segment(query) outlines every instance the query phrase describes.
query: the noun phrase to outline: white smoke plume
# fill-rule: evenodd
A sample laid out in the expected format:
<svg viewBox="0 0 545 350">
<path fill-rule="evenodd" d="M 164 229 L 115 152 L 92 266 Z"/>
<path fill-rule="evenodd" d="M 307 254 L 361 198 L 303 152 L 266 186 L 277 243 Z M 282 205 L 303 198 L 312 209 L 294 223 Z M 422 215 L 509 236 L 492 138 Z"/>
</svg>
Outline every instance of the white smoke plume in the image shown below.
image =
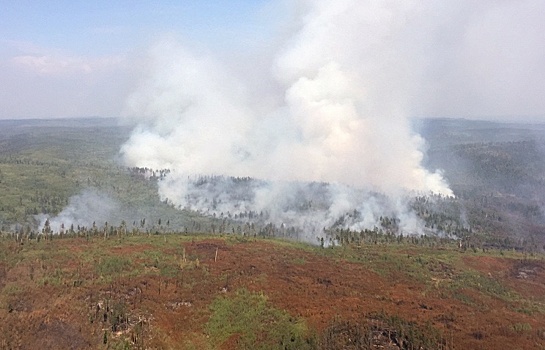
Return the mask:
<svg viewBox="0 0 545 350">
<path fill-rule="evenodd" d="M 246 223 L 256 223 L 261 226 L 271 223 L 280 228 L 293 228 L 299 238 L 316 244 L 316 238 L 325 236 L 324 230 L 340 228 L 358 231 L 366 229 L 380 228 L 381 217 L 395 218 L 400 220 L 397 225 L 403 234 L 420 234 L 431 231 L 425 228 L 424 223 L 410 210 L 406 197 L 391 198 L 383 194 L 368 191 L 337 183 L 284 181 L 266 181 L 249 178 L 240 178 L 220 176 L 167 176 L 159 185 L 162 199 L 177 205 L 181 209 L 190 209 L 218 219 L 230 218 Z M 166 198 L 167 194 L 173 197 Z"/>
<path fill-rule="evenodd" d="M 419 221 L 406 210 L 401 197 L 410 192 L 453 195 L 439 171 L 433 172 L 422 167 L 424 140 L 410 130 L 409 116 L 417 110 L 415 95 L 421 87 L 423 71 L 426 65 L 426 28 L 420 28 L 420 21 L 430 14 L 417 1 L 298 1 L 297 29 L 279 47 L 271 60 L 271 66 L 257 78 L 241 74 L 245 70 L 214 58 L 209 54 L 193 51 L 172 40 L 162 41 L 151 50 L 149 72 L 129 100 L 126 115 L 139 124 L 121 150 L 127 165 L 160 169 L 167 168 L 175 170 L 159 186 L 160 196 L 180 206 L 209 211 L 214 201 L 217 211 L 265 210 L 280 224 L 288 221 L 313 222 L 316 227 L 329 225 L 346 213 L 359 211 L 358 220 L 345 225 L 356 228 L 372 227 L 383 213 L 404 217 L 411 230 L 418 231 Z M 327 199 L 319 210 L 310 210 L 303 216 L 287 204 L 292 196 L 306 195 L 313 182 L 332 184 L 322 189 Z M 228 181 L 216 181 L 214 185 L 198 183 L 196 175 L 221 175 L 261 179 L 263 184 L 250 186 L 252 193 L 245 199 L 238 198 Z M 260 77 L 270 88 L 251 89 Z M 371 193 L 386 193 L 393 199 L 387 200 Z"/>
<path fill-rule="evenodd" d="M 67 206 L 56 217 L 50 217 L 46 215 L 40 215 L 38 218 L 40 222 L 39 227 L 40 233 L 44 228 L 47 220 L 49 220 L 49 225 L 51 232 L 55 233 L 66 232 L 73 226 L 75 231 L 78 226 L 90 229 L 94 222 L 97 227 L 101 227 L 110 220 L 109 224 L 119 224 L 110 221 L 115 217 L 115 213 L 119 211 L 119 204 L 109 196 L 94 189 L 87 189 L 81 193 L 71 197 Z"/>
</svg>

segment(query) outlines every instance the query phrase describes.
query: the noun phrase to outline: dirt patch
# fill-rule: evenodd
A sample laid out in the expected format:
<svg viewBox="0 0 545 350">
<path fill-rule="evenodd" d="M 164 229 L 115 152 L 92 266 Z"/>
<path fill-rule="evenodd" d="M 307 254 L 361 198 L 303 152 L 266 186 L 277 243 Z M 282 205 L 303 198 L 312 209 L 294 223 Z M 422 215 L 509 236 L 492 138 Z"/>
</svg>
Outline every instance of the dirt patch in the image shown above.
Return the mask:
<svg viewBox="0 0 545 350">
<path fill-rule="evenodd" d="M 484 256 L 466 256 L 462 259 L 467 266 L 483 273 L 490 276 L 503 277 L 508 274 L 512 267 L 513 263 L 513 259 Z"/>
<path fill-rule="evenodd" d="M 194 242 L 184 245 L 185 250 L 188 257 L 198 258 L 202 262 L 212 262 L 216 260 L 227 253 L 232 249 L 226 245 L 224 241 L 220 240 L 211 240 L 213 239 L 199 242 Z"/>
<path fill-rule="evenodd" d="M 53 320 L 49 321 L 44 321 L 39 324 L 36 331 L 34 341 L 29 342 L 23 349 L 68 349 L 73 350 L 91 348 L 91 344 L 76 327 L 68 323 L 58 320 Z"/>
<path fill-rule="evenodd" d="M 110 251 L 111 252 L 116 255 L 126 255 L 143 252 L 153 249 L 152 245 L 148 245 L 142 244 L 144 245 L 137 245 L 139 246 L 131 245 L 126 245 L 116 246 L 111 248 Z"/>
<path fill-rule="evenodd" d="M 0 263 L 0 292 L 4 286 L 5 286 L 7 278 L 7 269 L 5 265 L 6 264 Z"/>
<path fill-rule="evenodd" d="M 464 262 L 470 267 L 484 274 L 484 275 L 495 279 L 507 287 L 515 291 L 525 297 L 533 299 L 538 301 L 545 302 L 545 263 L 543 260 L 531 259 L 515 259 L 495 257 L 480 256 L 464 257 Z"/>
<path fill-rule="evenodd" d="M 545 270 L 545 265 L 543 261 L 531 260 L 518 260 L 514 265 L 512 271 L 512 277 L 519 279 L 526 280 L 535 280 L 540 278 Z"/>
</svg>

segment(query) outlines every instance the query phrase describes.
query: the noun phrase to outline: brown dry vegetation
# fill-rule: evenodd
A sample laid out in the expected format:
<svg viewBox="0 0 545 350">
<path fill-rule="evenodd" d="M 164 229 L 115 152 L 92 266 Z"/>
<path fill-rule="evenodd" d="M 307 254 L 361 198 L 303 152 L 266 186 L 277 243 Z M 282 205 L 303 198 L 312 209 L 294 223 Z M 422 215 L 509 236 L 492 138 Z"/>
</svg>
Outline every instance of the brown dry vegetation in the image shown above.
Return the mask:
<svg viewBox="0 0 545 350">
<path fill-rule="evenodd" d="M 485 253 L 462 252 L 451 246 L 429 248 L 405 245 L 380 245 L 322 248 L 282 241 L 248 240 L 237 237 L 219 237 L 168 235 L 164 236 L 133 236 L 118 238 L 58 238 L 51 241 L 26 241 L 22 244 L 9 240 L 0 241 L 0 349 L 114 349 L 135 348 L 158 349 L 227 349 L 242 348 L 241 333 L 236 333 L 217 342 L 207 325 L 213 312 L 211 305 L 219 298 L 233 298 L 241 289 L 265 297 L 268 305 L 305 324 L 306 342 L 317 348 L 365 348 L 345 345 L 359 337 L 387 349 L 399 349 L 400 330 L 384 319 L 391 317 L 413 324 L 423 332 L 435 331 L 441 336 L 435 348 L 454 349 L 545 349 L 545 263 L 542 256 L 527 258 L 517 253 Z"/>
</svg>

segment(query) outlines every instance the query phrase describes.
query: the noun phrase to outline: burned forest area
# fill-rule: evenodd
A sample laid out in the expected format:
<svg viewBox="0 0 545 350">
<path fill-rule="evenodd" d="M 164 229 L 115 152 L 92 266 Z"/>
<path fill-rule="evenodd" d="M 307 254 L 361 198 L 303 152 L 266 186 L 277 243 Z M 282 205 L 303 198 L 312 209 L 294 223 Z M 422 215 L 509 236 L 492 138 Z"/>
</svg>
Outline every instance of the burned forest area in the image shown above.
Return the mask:
<svg viewBox="0 0 545 350">
<path fill-rule="evenodd" d="M 433 172 L 439 169 L 454 196 L 417 192 L 396 201 L 377 190 L 345 189 L 327 182 L 285 183 L 279 191 L 269 180 L 220 174 L 191 174 L 171 187 L 188 186 L 174 198 L 161 192 L 176 170 L 125 166 L 118 153 L 133 129 L 108 118 L 40 120 L 0 120 L 0 349 L 457 349 L 545 349 L 545 125 L 445 119 L 425 119 L 414 121 L 414 128 L 427 143 L 422 166 Z M 365 204 L 332 214 L 340 193 Z M 277 200 L 274 205 L 252 206 L 264 193 Z"/>
</svg>

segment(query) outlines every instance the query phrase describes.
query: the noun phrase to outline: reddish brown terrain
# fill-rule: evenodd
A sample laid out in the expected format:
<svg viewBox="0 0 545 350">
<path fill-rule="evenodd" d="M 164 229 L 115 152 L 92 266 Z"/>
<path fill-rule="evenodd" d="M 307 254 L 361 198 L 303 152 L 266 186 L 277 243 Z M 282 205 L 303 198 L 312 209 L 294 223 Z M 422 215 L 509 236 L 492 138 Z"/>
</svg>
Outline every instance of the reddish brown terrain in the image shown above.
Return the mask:
<svg viewBox="0 0 545 350">
<path fill-rule="evenodd" d="M 335 329 L 334 324 L 366 324 L 372 327 L 383 323 L 371 315 L 394 315 L 423 329 L 435 329 L 442 337 L 436 348 L 451 349 L 545 349 L 545 263 L 542 256 L 525 257 L 514 253 L 486 253 L 462 252 L 450 246 L 426 247 L 403 245 L 322 248 L 278 241 L 176 236 L 145 236 L 103 239 L 68 238 L 20 244 L 2 240 L 0 267 L 0 349 L 95 349 L 118 348 L 175 349 L 231 349 L 239 347 L 241 334 L 234 334 L 217 344 L 206 327 L 212 313 L 211 304 L 218 298 L 230 298 L 243 289 L 265 296 L 271 308 L 283 310 L 294 318 L 304 321 L 309 334 L 313 333 L 318 345 L 326 332 Z M 398 349 L 403 347 L 389 339 L 382 342 L 382 348 Z"/>
</svg>

